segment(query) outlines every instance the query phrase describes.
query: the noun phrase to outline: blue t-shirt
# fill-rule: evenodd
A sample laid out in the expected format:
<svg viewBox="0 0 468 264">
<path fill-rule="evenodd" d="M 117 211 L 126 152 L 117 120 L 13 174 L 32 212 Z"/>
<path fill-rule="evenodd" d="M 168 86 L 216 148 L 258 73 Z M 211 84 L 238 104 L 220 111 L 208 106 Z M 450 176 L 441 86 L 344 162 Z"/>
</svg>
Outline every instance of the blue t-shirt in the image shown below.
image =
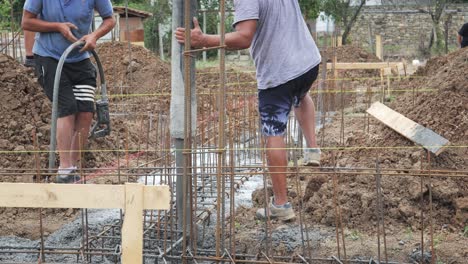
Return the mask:
<svg viewBox="0 0 468 264">
<path fill-rule="evenodd" d="M 94 15 L 95 8 L 102 18 L 106 18 L 112 16 L 113 10 L 110 0 L 26 0 L 24 7 L 25 10 L 34 14 L 38 15 L 39 19 L 50 22 L 69 22 L 78 27 L 78 30 L 72 30 L 72 32 L 77 39 L 79 39 L 91 31 L 91 26 Z M 34 53 L 44 57 L 51 57 L 58 61 L 63 53 L 72 43 L 65 38 L 60 32 L 37 32 L 33 49 Z M 90 57 L 89 51 L 80 53 L 77 48 L 69 54 L 66 60 L 67 63 L 71 63 L 81 61 Z"/>
</svg>

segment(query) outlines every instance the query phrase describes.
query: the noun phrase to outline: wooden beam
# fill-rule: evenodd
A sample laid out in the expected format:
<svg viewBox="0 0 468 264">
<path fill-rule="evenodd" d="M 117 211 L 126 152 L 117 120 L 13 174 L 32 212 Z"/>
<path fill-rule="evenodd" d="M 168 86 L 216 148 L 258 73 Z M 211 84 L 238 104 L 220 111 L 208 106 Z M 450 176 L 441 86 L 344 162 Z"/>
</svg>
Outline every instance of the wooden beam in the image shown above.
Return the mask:
<svg viewBox="0 0 468 264">
<path fill-rule="evenodd" d="M 379 102 L 376 102 L 366 111 L 371 115 L 383 123 L 408 139 L 435 154 L 438 155 L 444 151 L 444 147 L 448 145 L 449 141 L 436 133 L 430 129 L 426 128 L 404 116 Z"/>
<path fill-rule="evenodd" d="M 143 185 L 139 184 L 133 184 L 130 183 L 126 184 L 125 199 L 125 218 L 123 222 L 122 233 L 126 235 L 122 237 L 122 263 L 143 263 L 143 215 L 144 193 Z"/>
<path fill-rule="evenodd" d="M 365 70 L 370 69 L 368 70 L 375 69 L 379 70 L 382 69 L 387 68 L 398 67 L 402 65 L 402 63 L 400 62 L 377 62 L 373 63 L 336 63 L 335 67 L 336 67 L 337 70 Z M 326 68 L 330 68 L 332 67 L 332 63 L 328 63 Z"/>
<path fill-rule="evenodd" d="M 0 183 L 0 207 L 15 207 L 38 208 L 94 208 L 98 209 L 111 208 L 125 208 L 125 185 L 107 185 L 85 184 L 45 184 L 23 183 Z M 169 209 L 170 193 L 168 186 L 143 186 L 144 194 L 144 209 L 154 209 L 165 210 Z"/>
<path fill-rule="evenodd" d="M 379 59 L 383 60 L 383 53 L 382 36 L 380 35 L 376 35 L 376 55 Z"/>
<path fill-rule="evenodd" d="M 124 202 L 124 185 L 105 185 L 83 184 L 48 184 L 14 183 L 2 183 L 0 186 L 0 207 L 17 207 L 40 208 L 94 208 L 98 209 L 111 208 L 123 208 Z"/>
<path fill-rule="evenodd" d="M 159 186 L 144 186 L 144 191 L 143 208 L 149 210 L 169 210 L 170 208 L 170 199 L 171 199 L 169 186 L 165 185 L 161 185 Z"/>
<path fill-rule="evenodd" d="M 141 184 L 132 183 L 128 183 L 124 185 L 104 185 L 82 184 L 41 184 L 19 183 L 0 183 L 0 207 L 21 207 L 44 208 L 122 208 L 126 211 L 122 229 L 122 264 L 143 263 L 143 209 L 154 209 L 165 210 L 170 208 L 170 191 L 168 186 L 145 186 Z"/>
</svg>

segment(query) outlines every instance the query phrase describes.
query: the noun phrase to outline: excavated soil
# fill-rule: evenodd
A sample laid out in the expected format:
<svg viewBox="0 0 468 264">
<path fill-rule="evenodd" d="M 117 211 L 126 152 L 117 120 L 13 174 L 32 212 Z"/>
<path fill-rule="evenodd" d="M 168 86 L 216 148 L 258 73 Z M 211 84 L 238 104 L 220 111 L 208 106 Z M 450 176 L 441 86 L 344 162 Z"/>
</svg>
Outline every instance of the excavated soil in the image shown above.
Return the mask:
<svg viewBox="0 0 468 264">
<path fill-rule="evenodd" d="M 109 88 L 111 94 L 133 94 L 164 93 L 170 92 L 171 73 L 170 64 L 162 60 L 144 47 L 133 45 L 130 48 L 127 43 L 117 42 L 107 42 L 98 45 L 96 50 L 101 60 L 106 74 L 106 78 Z M 156 96 L 156 94 L 151 95 Z"/>
<path fill-rule="evenodd" d="M 35 161 L 33 152 L 36 148 L 33 141 L 32 131 L 37 131 L 37 150 L 48 151 L 50 128 L 51 104 L 44 94 L 41 87 L 36 82 L 33 71 L 19 64 L 13 59 L 4 55 L 0 55 L 0 80 L 1 86 L 0 95 L 3 99 L 0 110 L 0 149 L 5 152 L 0 155 L 0 168 L 17 169 L 18 173 L 28 169 L 35 169 Z M 114 160 L 117 156 L 117 150 L 128 146 L 128 149 L 137 149 L 143 133 L 139 120 L 124 120 L 114 117 L 111 124 L 112 134 L 104 139 L 91 140 L 88 148 L 94 152 L 87 153 L 85 158 L 86 162 L 85 167 L 89 168 L 98 167 Z M 47 153 L 41 153 L 40 158 L 40 168 L 46 168 Z M 8 178 L 4 177 L 1 181 L 16 181 L 13 177 Z M 114 109 L 111 104 L 111 112 Z"/>
<path fill-rule="evenodd" d="M 345 45 L 335 48 L 329 47 L 326 51 L 322 52 L 322 56 L 326 59 L 328 63 L 333 63 L 333 58 L 336 57 L 336 62 L 341 63 L 360 63 L 381 62 L 381 60 L 374 54 L 368 52 L 360 47 L 351 45 Z M 362 77 L 372 77 L 379 76 L 379 70 L 353 70 L 351 71 L 340 71 L 340 77 L 345 79 L 352 80 L 357 79 L 362 84 L 363 82 Z M 330 70 L 329 75 L 330 76 L 334 75 Z"/>
<path fill-rule="evenodd" d="M 388 230 L 399 237 L 406 228 L 412 232 L 420 228 L 420 202 L 423 197 L 425 213 L 425 227 L 428 223 L 428 189 L 429 179 L 426 179 L 421 190 L 419 177 L 411 177 L 410 169 L 428 168 L 427 157 L 420 148 L 371 118 L 369 132 L 364 129 L 365 120 L 345 117 L 345 141 L 347 147 L 370 147 L 343 150 L 326 148 L 339 146 L 340 124 L 339 113 L 333 122 L 325 127 L 322 160 L 324 166 L 357 167 L 375 168 L 377 158 L 382 169 L 391 169 L 396 176 L 382 175 L 385 218 Z M 431 170 L 467 170 L 468 152 L 467 95 L 468 49 L 434 59 L 416 73 L 421 77 L 400 82 L 400 88 L 417 87 L 421 88 L 417 96 L 407 93 L 398 96 L 389 106 L 449 139 L 453 146 L 466 146 L 450 148 L 437 157 L 431 157 Z M 34 154 L 27 152 L 34 149 L 31 132 L 37 128 L 39 149 L 47 151 L 50 116 L 50 105 L 35 81 L 32 72 L 8 57 L 0 55 L 0 94 L 5 102 L 0 107 L 0 149 L 17 153 L 1 153 L 0 158 L 0 168 L 12 168 L 27 169 L 34 168 Z M 140 111 L 145 112 L 159 111 L 168 114 L 170 85 L 170 66 L 143 48 L 132 46 L 132 55 L 128 56 L 128 45 L 119 43 L 108 43 L 98 46 L 98 53 L 103 62 L 112 99 L 111 111 L 120 113 Z M 377 222 L 376 213 L 375 179 L 373 175 L 355 175 L 338 176 L 338 198 L 344 224 L 347 229 L 375 232 Z M 431 180 L 434 206 L 433 220 L 437 230 L 457 234 L 467 223 L 468 200 L 468 180 L 462 178 L 438 177 Z M 299 192 L 294 177 L 289 178 L 290 190 L 289 194 L 296 208 L 302 203 L 307 221 L 334 227 L 333 183 L 330 175 L 306 175 L 299 180 Z M 113 119 L 113 133 L 109 138 L 94 140 L 89 148 L 99 150 L 138 149 L 146 135 L 145 130 L 146 119 L 130 117 L 117 118 Z M 38 237 L 38 209 L 0 209 L 0 235 L 15 235 L 34 239 Z M 205 69 L 197 73 L 197 86 L 200 90 L 199 111 L 211 113 L 201 119 L 217 118 L 215 94 L 219 91 L 217 70 Z M 243 108 L 235 103 L 235 96 L 250 96 L 254 107 L 256 94 L 248 93 L 255 85 L 254 74 L 227 71 L 228 115 L 245 114 L 234 110 Z M 73 218 L 78 212 L 70 210 L 44 210 L 47 234 L 52 232 Z M 338 62 L 370 62 L 379 60 L 356 47 L 345 46 L 337 48 Z M 113 162 L 119 154 L 115 151 L 103 152 L 96 151 L 86 155 L 86 166 L 101 167 Z M 253 220 L 253 210 L 244 213 L 241 209 L 236 220 L 246 228 L 261 224 Z M 257 206 L 262 203 L 263 192 L 256 192 L 253 199 Z M 352 77 L 376 76 L 373 72 L 354 72 Z M 47 155 L 41 154 L 41 165 L 45 167 Z M 431 93 L 423 92 L 423 88 L 437 89 Z M 1 181 L 13 181 L 17 179 L 3 177 Z M 300 168 L 301 172 L 308 172 L 309 168 Z M 159 147 L 156 139 L 152 146 Z M 251 111 L 256 114 L 255 106 Z M 251 238 L 256 234 L 247 234 Z M 407 148 L 393 148 L 402 146 Z M 245 237 L 245 241 L 252 241 Z"/>
<path fill-rule="evenodd" d="M 417 71 L 419 77 L 406 82 L 402 82 L 401 87 L 421 87 L 421 92 L 415 94 L 408 92 L 398 96 L 389 106 L 414 121 L 433 130 L 449 140 L 451 147 L 437 157 L 432 155 L 430 159 L 422 149 L 371 117 L 369 132 L 364 129 L 366 119 L 344 117 L 346 147 L 356 147 L 343 151 L 338 150 L 332 151 L 325 151 L 322 161 L 324 166 L 334 166 L 345 167 L 360 167 L 375 168 L 378 159 L 380 168 L 392 170 L 394 176 L 383 175 L 382 182 L 386 220 L 389 225 L 406 226 L 417 230 L 420 226 L 420 205 L 422 196 L 426 215 L 429 211 L 429 179 L 425 179 L 421 190 L 420 177 L 411 177 L 411 169 L 415 170 L 431 168 L 432 171 L 443 170 L 468 170 L 468 164 L 468 78 L 468 50 L 464 49 L 429 61 L 426 67 Z M 349 228 L 369 229 L 376 227 L 376 182 L 373 175 L 368 176 L 356 174 L 339 177 L 339 200 L 344 221 Z M 447 225 L 454 230 L 461 230 L 468 222 L 468 204 L 465 197 L 468 196 L 468 179 L 464 177 L 437 177 L 432 179 L 432 193 L 434 206 L 433 221 L 437 228 Z M 325 176 L 312 177 L 307 185 L 303 199 L 307 211 L 315 222 L 331 225 L 335 223 L 333 200 L 333 184 L 330 178 Z M 324 135 L 325 141 L 323 148 L 339 145 L 339 139 L 341 117 L 339 114 L 333 123 L 325 127 Z M 425 225 L 429 224 L 429 217 L 425 215 Z M 423 92 L 422 89 L 432 89 L 432 92 Z"/>
<path fill-rule="evenodd" d="M 464 49 L 429 61 L 426 67 L 419 69 L 414 78 L 394 84 L 396 89 L 415 89 L 415 93 L 409 92 L 399 95 L 388 105 L 411 119 L 431 129 L 448 139 L 452 146 L 438 156 L 431 155 L 429 159 L 427 153 L 422 149 L 371 117 L 369 129 L 365 128 L 366 118 L 354 116 L 363 114 L 366 107 L 349 108 L 344 111 L 344 140 L 346 148 L 340 149 L 341 114 L 337 113 L 332 122 L 319 132 L 318 138 L 325 137 L 322 146 L 322 167 L 371 168 L 370 175 L 359 173 L 337 174 L 336 197 L 341 213 L 348 255 L 352 258 L 376 257 L 378 215 L 376 187 L 376 163 L 383 172 L 381 180 L 385 226 L 389 259 L 402 262 L 414 262 L 420 249 L 421 222 L 424 223 L 425 245 L 428 251 L 430 243 L 429 227 L 432 220 L 434 228 L 434 242 L 438 259 L 444 263 L 465 263 L 468 256 L 467 241 L 465 228 L 468 224 L 468 177 L 425 177 L 421 185 L 421 177 L 414 176 L 422 169 L 426 170 L 430 167 L 432 175 L 438 175 L 441 170 L 464 171 L 468 170 L 468 74 L 468 50 Z M 333 233 L 337 222 L 335 211 L 333 174 L 320 174 L 320 170 L 300 166 L 289 170 L 288 183 L 288 194 L 297 212 L 302 208 L 302 221 L 309 226 L 309 232 Z M 245 247 L 247 252 L 256 252 L 262 249 L 265 238 L 255 238 L 259 232 L 250 230 L 264 230 L 264 224 L 254 220 L 255 209 L 241 208 L 236 217 L 246 234 L 238 234 L 239 248 Z M 293 239 L 283 233 L 282 229 L 295 230 L 301 219 L 295 221 L 286 225 L 273 221 L 270 227 L 274 251 L 280 253 L 285 250 L 292 255 L 303 250 L 298 246 L 292 248 Z M 315 253 L 322 257 L 336 254 L 336 241 L 329 237 L 325 240 L 319 238 L 312 246 Z M 266 194 L 262 188 L 251 195 L 254 207 L 264 207 Z M 431 186 L 433 207 L 431 216 L 429 201 L 429 186 Z M 270 186 L 267 196 L 273 195 Z M 421 207 L 424 214 L 423 222 L 421 218 Z"/>
<path fill-rule="evenodd" d="M 159 134 L 167 129 L 170 103 L 170 64 L 161 60 L 147 49 L 134 45 L 130 56 L 126 44 L 116 42 L 99 45 L 97 51 L 103 65 L 110 96 L 110 111 L 116 115 L 111 116 L 111 136 L 91 140 L 85 154 L 84 168 L 116 168 L 117 165 L 126 166 L 127 153 L 140 160 L 157 159 L 161 153 L 152 151 L 148 153 L 143 152 L 147 146 L 154 150 L 162 149 L 165 142 Z M 50 131 L 51 104 L 36 81 L 33 70 L 24 67 L 11 58 L 0 54 L 0 95 L 4 102 L 0 106 L 0 151 L 0 169 L 15 169 L 15 173 L 19 174 L 36 168 L 33 150 L 44 151 L 38 155 L 40 168 L 45 169 L 47 165 Z M 0 208 L 0 235 L 15 235 L 35 239 L 39 237 L 38 220 L 38 209 Z M 209 113 L 209 116 L 199 116 L 199 120 L 206 119 L 216 122 L 216 96 L 219 90 L 219 72 L 215 69 L 202 69 L 197 72 L 197 90 L 199 97 L 199 113 Z M 241 92 L 255 87 L 255 80 L 251 74 L 246 74 L 230 69 L 227 75 L 227 89 L 229 93 L 226 106 L 230 115 L 240 115 L 241 106 L 230 103 L 234 97 L 245 96 Z M 46 233 L 51 233 L 76 216 L 77 210 L 43 210 L 44 218 L 48 224 L 44 227 Z M 116 183 L 116 178 L 100 178 L 99 173 L 91 175 L 92 181 L 100 183 Z M 32 180 L 24 177 L 2 176 L 0 181 L 9 182 Z M 32 131 L 37 131 L 37 147 L 34 146 Z M 149 119 L 148 115 L 152 115 L 152 128 L 148 134 Z M 18 228 L 18 226 L 31 226 L 31 228 Z M 256 94 L 251 94 L 253 101 Z"/>
<path fill-rule="evenodd" d="M 327 58 L 327 62 L 331 62 L 334 54 L 337 58 L 337 62 L 347 62 L 351 63 L 356 62 L 382 62 L 375 54 L 372 54 L 361 48 L 357 46 L 349 45 L 345 45 L 338 47 L 334 48 L 330 47 L 322 54 Z"/>
<path fill-rule="evenodd" d="M 2 152 L 0 156 L 0 169 L 8 169 L 18 175 L 27 171 L 36 171 L 36 160 L 34 152 L 41 151 L 38 155 L 40 169 L 47 169 L 50 129 L 51 105 L 36 81 L 33 70 L 26 68 L 10 57 L 0 54 L 0 96 L 3 102 L 0 106 L 0 148 Z M 159 157 L 157 152 L 144 153 L 138 152 L 145 148 L 147 140 L 152 149 L 159 149 L 161 138 L 156 136 L 160 132 L 154 129 L 148 133 L 148 118 L 129 116 L 111 116 L 111 135 L 104 138 L 100 138 L 90 141 L 87 147 L 90 151 L 85 153 L 83 168 L 116 168 L 117 160 L 121 159 L 120 166 L 125 165 L 124 159 L 128 155 L 148 157 L 152 160 Z M 25 228 L 18 228 L 18 226 L 28 226 L 32 223 L 39 221 L 37 209 L 10 208 L 0 208 L 0 235 L 15 235 L 32 238 L 38 238 L 39 230 L 36 226 Z M 44 210 L 45 221 L 49 223 L 45 229 L 45 233 L 50 233 L 69 221 L 76 215 L 76 210 Z M 155 100 L 150 110 L 146 104 L 135 104 L 141 112 L 157 111 L 158 105 L 166 101 Z M 31 181 L 34 177 L 1 176 L 0 181 L 6 182 Z M 114 113 L 121 111 L 121 106 L 112 102 L 109 110 Z M 114 183 L 116 178 L 95 179 L 99 182 Z M 36 130 L 37 146 L 35 147 L 32 132 Z M 159 73 L 165 78 L 171 78 L 164 73 Z M 111 75 L 109 80 L 114 79 Z M 155 88 L 153 91 L 158 92 Z"/>
</svg>

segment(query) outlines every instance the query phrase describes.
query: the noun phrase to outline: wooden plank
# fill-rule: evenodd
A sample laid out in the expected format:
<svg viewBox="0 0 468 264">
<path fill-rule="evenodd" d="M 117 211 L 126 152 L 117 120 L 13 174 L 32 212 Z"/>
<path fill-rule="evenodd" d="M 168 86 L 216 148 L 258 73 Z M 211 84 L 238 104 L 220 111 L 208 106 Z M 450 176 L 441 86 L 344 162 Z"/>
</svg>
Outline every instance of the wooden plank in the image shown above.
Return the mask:
<svg viewBox="0 0 468 264">
<path fill-rule="evenodd" d="M 94 208 L 98 209 L 111 208 L 123 208 L 124 204 L 124 186 L 120 185 L 105 185 L 83 184 L 51 184 L 17 183 L 0 183 L 0 207 L 17 207 L 40 208 Z"/>
<path fill-rule="evenodd" d="M 170 208 L 170 201 L 171 195 L 170 191 L 169 186 L 165 185 L 160 185 L 162 186 L 144 186 L 144 209 L 165 210 L 169 210 Z"/>
<path fill-rule="evenodd" d="M 125 217 L 122 229 L 122 264 L 139 264 L 143 263 L 143 215 L 144 193 L 144 187 L 140 184 L 125 184 Z"/>
<path fill-rule="evenodd" d="M 379 70 L 385 68 L 390 68 L 401 65 L 401 62 L 376 62 L 374 63 L 336 63 L 336 65 L 335 66 L 337 70 L 363 70 L 370 69 L 368 70 L 377 69 Z M 326 68 L 330 68 L 332 67 L 332 63 L 328 63 Z"/>
<path fill-rule="evenodd" d="M 376 102 L 366 111 L 371 115 L 406 138 L 423 147 L 438 156 L 450 142 L 431 130 L 422 126 L 379 102 Z"/>
<path fill-rule="evenodd" d="M 84 184 L 53 184 L 7 183 L 0 183 L 0 207 L 17 207 L 40 208 L 94 208 L 98 209 L 113 208 L 123 209 L 125 205 L 124 185 L 106 185 Z M 144 209 L 165 210 L 169 210 L 170 198 L 170 191 L 168 186 L 163 185 L 159 186 L 144 186 Z"/>
<path fill-rule="evenodd" d="M 376 35 L 376 55 L 378 58 L 382 60 L 383 58 L 383 53 L 382 36 L 380 35 Z"/>
</svg>

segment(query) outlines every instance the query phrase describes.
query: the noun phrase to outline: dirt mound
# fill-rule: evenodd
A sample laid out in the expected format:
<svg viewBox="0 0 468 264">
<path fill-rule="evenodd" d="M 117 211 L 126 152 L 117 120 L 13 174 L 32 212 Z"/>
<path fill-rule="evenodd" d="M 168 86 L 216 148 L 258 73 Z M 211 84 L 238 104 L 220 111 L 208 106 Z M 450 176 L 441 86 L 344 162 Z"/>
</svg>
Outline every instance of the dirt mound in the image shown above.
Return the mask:
<svg viewBox="0 0 468 264">
<path fill-rule="evenodd" d="M 133 94 L 144 93 L 142 94 L 161 92 L 166 92 L 170 91 L 171 75 L 170 63 L 161 60 L 155 54 L 143 47 L 134 45 L 129 48 L 128 43 L 118 42 L 107 42 L 98 45 L 96 51 L 100 58 L 106 73 L 106 79 L 112 93 L 128 93 Z"/>
<path fill-rule="evenodd" d="M 32 130 L 37 129 L 37 136 L 39 140 L 40 149 L 43 150 L 47 149 L 48 140 L 44 139 L 48 137 L 50 128 L 50 116 L 51 108 L 49 103 L 41 88 L 34 79 L 34 74 L 32 70 L 21 65 L 14 59 L 3 54 L 0 54 L 0 96 L 2 100 L 0 107 L 0 149 L 7 152 L 0 155 L 0 168 L 34 168 L 34 159 L 32 154 L 26 152 L 34 149 L 32 137 Z"/>
<path fill-rule="evenodd" d="M 415 75 L 421 76 L 410 81 L 408 86 L 415 86 L 427 92 L 422 92 L 413 98 L 411 94 L 405 94 L 391 105 L 392 108 L 418 123 L 431 129 L 450 140 L 454 144 L 460 144 L 468 142 L 468 50 L 462 49 L 448 55 L 430 60 L 424 68 L 420 68 Z M 386 142 L 399 143 L 402 141 L 391 138 L 389 140 L 385 137 Z"/>
<path fill-rule="evenodd" d="M 369 132 L 363 129 L 364 119 L 349 119 L 345 117 L 345 143 L 349 150 L 335 152 L 335 159 L 331 158 L 330 152 L 326 152 L 322 160 L 324 166 L 334 166 L 345 167 L 375 168 L 378 159 L 380 168 L 392 171 L 393 176 L 383 175 L 382 182 L 384 200 L 385 220 L 391 225 L 405 225 L 417 230 L 420 226 L 420 204 L 423 197 L 426 227 L 429 220 L 427 214 L 429 210 L 429 179 L 425 179 L 422 189 L 419 177 L 414 177 L 410 171 L 428 168 L 428 156 L 422 149 L 371 117 Z M 419 69 L 417 73 L 418 77 L 402 83 L 400 88 L 404 89 L 417 87 L 418 92 L 414 93 L 408 92 L 397 96 L 389 106 L 407 117 L 445 137 L 450 141 L 452 146 L 437 157 L 431 156 L 431 170 L 468 170 L 468 164 L 468 74 L 468 50 L 464 49 L 429 61 L 426 67 Z M 376 181 L 373 175 L 363 175 L 357 174 L 339 177 L 339 201 L 342 207 L 343 218 L 348 227 L 367 229 L 376 227 Z M 468 179 L 461 177 L 434 177 L 431 182 L 434 207 L 433 221 L 439 227 L 446 224 L 450 226 L 462 227 L 468 223 L 468 219 L 464 213 L 465 207 L 462 198 L 468 196 Z M 325 182 L 322 177 L 313 177 L 308 184 L 303 198 L 312 220 L 329 225 L 334 225 L 333 183 L 329 177 Z M 334 122 L 325 128 L 325 147 L 339 145 L 340 123 L 341 117 L 337 116 Z"/>
<path fill-rule="evenodd" d="M 8 169 L 19 175 L 27 170 L 35 169 L 34 145 L 32 135 L 33 131 L 37 131 L 38 146 L 39 150 L 43 151 L 40 155 L 40 166 L 43 170 L 47 167 L 50 132 L 51 105 L 36 80 L 33 70 L 26 68 L 10 57 L 0 54 L 0 96 L 2 100 L 0 107 L 0 156 L 0 169 Z M 102 138 L 91 140 L 87 149 L 92 150 L 85 154 L 84 168 L 100 168 L 110 166 L 120 157 L 122 165 L 126 154 L 125 150 L 129 149 L 129 154 L 134 154 L 144 147 L 143 142 L 148 141 L 152 148 L 158 149 L 160 138 L 156 137 L 157 130 L 153 130 L 148 133 L 147 128 L 149 124 L 146 119 L 111 116 L 111 123 L 112 131 L 110 136 Z M 34 224 L 38 219 L 38 212 L 34 209 L 10 208 L 0 208 L 0 235 L 15 235 L 37 239 L 39 230 Z M 51 224 L 46 229 L 47 233 L 53 232 L 76 215 L 76 211 L 72 210 L 56 209 L 58 210 L 43 210 L 47 215 L 45 219 Z M 0 181 L 5 182 L 25 181 L 25 178 L 1 175 Z M 117 112 L 118 105 L 110 103 L 110 109 L 112 113 Z M 146 111 L 146 104 L 139 104 L 139 109 Z M 109 183 L 114 181 L 107 177 L 103 180 Z M 154 158 L 156 153 L 149 153 L 149 157 Z M 27 226 L 27 228 L 18 228 L 18 226 Z"/>
<path fill-rule="evenodd" d="M 0 168 L 20 169 L 34 169 L 35 165 L 33 140 L 32 136 L 33 130 L 37 131 L 38 149 L 45 152 L 40 155 L 40 168 L 46 168 L 48 156 L 46 152 L 49 148 L 51 105 L 36 81 L 32 70 L 24 67 L 12 58 L 0 54 L 0 96 L 4 102 L 0 105 L 0 149 L 5 152 L 0 155 Z M 111 118 L 112 133 L 108 137 L 91 141 L 88 149 L 94 150 L 85 155 L 85 167 L 90 168 L 101 166 L 116 159 L 118 150 L 127 147 L 133 150 L 137 149 L 143 137 L 141 121 L 133 119 L 127 122 L 117 118 Z M 3 177 L 0 181 L 16 181 L 12 178 Z M 111 113 L 115 106 L 111 105 Z"/>
<path fill-rule="evenodd" d="M 348 63 L 355 62 L 382 62 L 375 54 L 372 54 L 358 46 L 344 45 L 336 48 L 328 47 L 325 53 L 328 62 L 332 62 L 333 55 L 337 56 L 337 62 L 350 62 Z"/>
</svg>

